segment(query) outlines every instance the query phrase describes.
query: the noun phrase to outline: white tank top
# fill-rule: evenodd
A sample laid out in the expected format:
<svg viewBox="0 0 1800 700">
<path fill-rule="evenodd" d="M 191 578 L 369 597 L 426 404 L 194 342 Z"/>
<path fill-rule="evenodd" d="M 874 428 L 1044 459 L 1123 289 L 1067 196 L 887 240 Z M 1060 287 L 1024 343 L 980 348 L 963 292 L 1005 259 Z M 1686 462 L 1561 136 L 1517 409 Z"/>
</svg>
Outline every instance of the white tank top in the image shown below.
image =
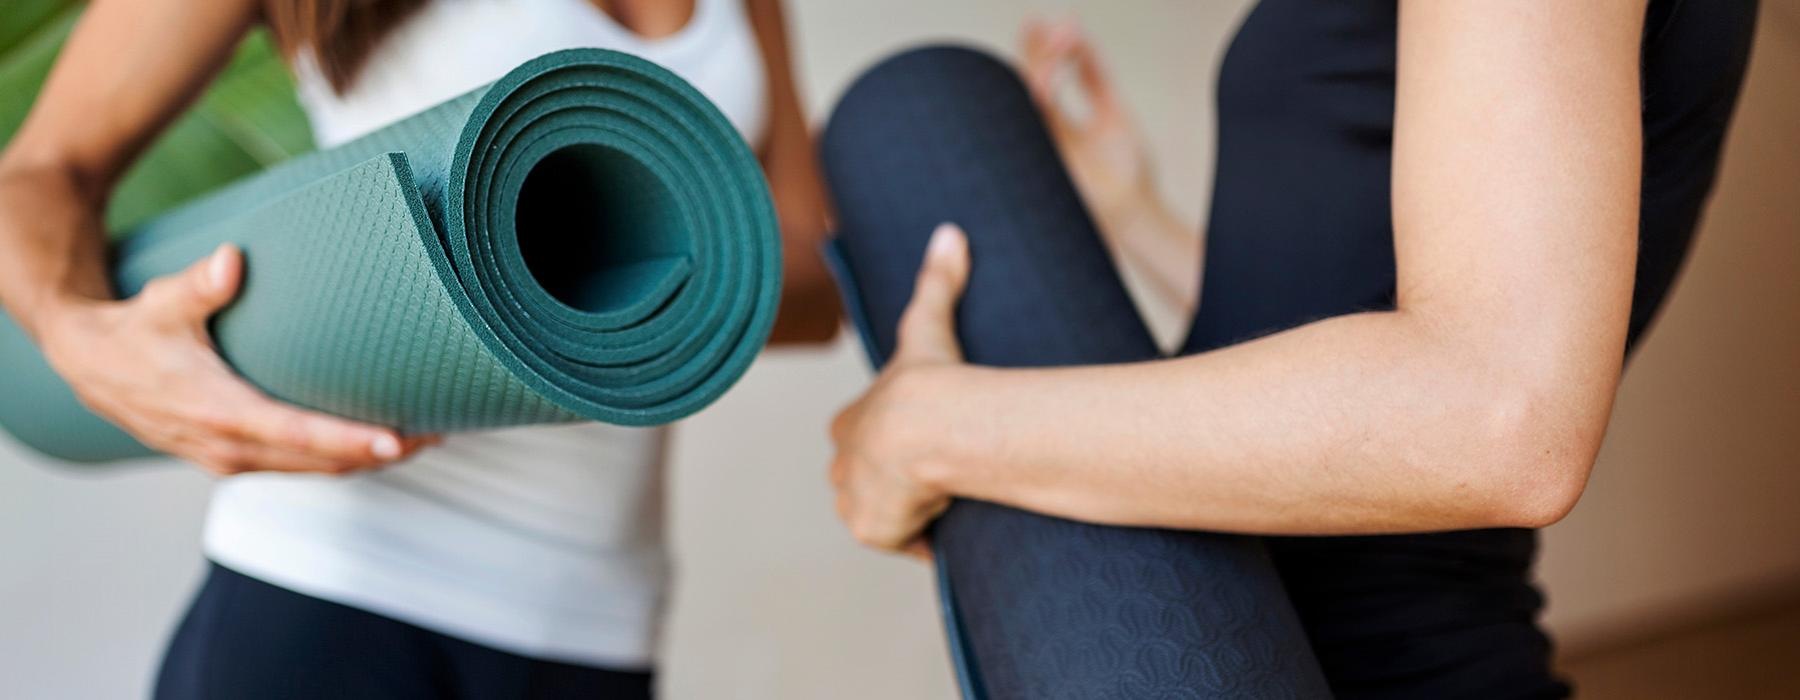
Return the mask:
<svg viewBox="0 0 1800 700">
<path fill-rule="evenodd" d="M 215 491 L 205 531 L 205 553 L 222 565 L 307 595 L 345 604 L 474 642 L 527 656 L 618 668 L 651 667 L 670 572 L 663 531 L 663 468 L 667 430 L 581 424 L 456 435 L 401 465 L 352 478 L 253 473 L 223 480 Z M 339 144 L 487 83 L 536 55 L 570 47 L 603 47 L 634 53 L 673 70 L 710 98 L 753 145 L 759 142 L 768 114 L 762 56 L 739 0 L 699 0 L 688 24 L 674 35 L 646 41 L 585 0 L 435 0 L 385 38 L 346 95 L 336 95 L 308 57 L 296 62 L 299 95 L 321 148 Z"/>
</svg>

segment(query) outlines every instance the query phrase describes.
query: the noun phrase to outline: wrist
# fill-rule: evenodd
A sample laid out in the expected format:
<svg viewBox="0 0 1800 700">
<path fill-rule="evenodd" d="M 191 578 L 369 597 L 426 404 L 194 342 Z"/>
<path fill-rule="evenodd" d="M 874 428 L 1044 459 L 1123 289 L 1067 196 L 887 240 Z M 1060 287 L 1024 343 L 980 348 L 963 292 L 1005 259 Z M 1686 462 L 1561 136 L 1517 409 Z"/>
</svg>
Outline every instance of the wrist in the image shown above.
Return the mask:
<svg viewBox="0 0 1800 700">
<path fill-rule="evenodd" d="M 66 270 L 51 270 L 33 280 L 14 280 L 22 286 L 0 295 L 5 301 L 5 311 L 28 338 L 41 347 L 55 342 L 63 334 L 92 325 L 84 321 L 94 317 L 94 313 L 115 302 L 103 281 L 96 282 L 79 278 L 72 280 Z"/>
<path fill-rule="evenodd" d="M 950 496 L 964 495 L 963 486 L 992 454 L 995 435 L 993 416 L 984 406 L 984 388 L 997 370 L 969 365 L 955 364 L 926 367 L 912 373 L 905 391 L 912 392 L 926 409 L 917 414 L 925 419 L 909 427 L 908 438 L 913 444 L 915 457 L 908 465 L 909 476 L 922 487 Z"/>
<path fill-rule="evenodd" d="M 1146 182 L 1132 187 L 1096 207 L 1095 217 L 1105 236 L 1122 244 L 1158 231 L 1167 217 L 1162 199 L 1156 194 L 1154 184 Z"/>
<path fill-rule="evenodd" d="M 86 321 L 98 307 L 100 301 L 86 296 L 59 291 L 42 293 L 15 316 L 19 326 L 39 347 L 41 352 L 54 364 L 54 357 L 60 354 L 57 349 L 71 343 L 79 344 L 84 341 L 74 338 L 90 325 Z"/>
</svg>

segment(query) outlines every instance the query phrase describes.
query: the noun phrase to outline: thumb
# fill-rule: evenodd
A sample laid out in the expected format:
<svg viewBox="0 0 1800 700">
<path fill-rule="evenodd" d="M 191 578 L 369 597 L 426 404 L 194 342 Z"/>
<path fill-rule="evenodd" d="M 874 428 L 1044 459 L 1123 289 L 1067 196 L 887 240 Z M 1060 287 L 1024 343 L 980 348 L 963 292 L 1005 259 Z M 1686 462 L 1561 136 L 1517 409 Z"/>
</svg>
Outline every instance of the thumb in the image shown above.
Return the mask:
<svg viewBox="0 0 1800 700">
<path fill-rule="evenodd" d="M 218 248 L 211 254 L 173 275 L 158 279 L 145 288 L 143 295 L 146 302 L 171 316 L 188 321 L 204 320 L 229 303 L 236 295 L 242 279 L 243 267 L 242 254 L 236 246 L 228 243 Z"/>
<path fill-rule="evenodd" d="M 894 359 L 900 362 L 962 362 L 962 355 L 955 328 L 955 311 L 968 280 L 970 260 L 966 236 L 960 227 L 947 223 L 939 226 L 931 236 L 924 259 L 916 281 L 913 296 L 900 319 L 897 346 Z"/>
</svg>

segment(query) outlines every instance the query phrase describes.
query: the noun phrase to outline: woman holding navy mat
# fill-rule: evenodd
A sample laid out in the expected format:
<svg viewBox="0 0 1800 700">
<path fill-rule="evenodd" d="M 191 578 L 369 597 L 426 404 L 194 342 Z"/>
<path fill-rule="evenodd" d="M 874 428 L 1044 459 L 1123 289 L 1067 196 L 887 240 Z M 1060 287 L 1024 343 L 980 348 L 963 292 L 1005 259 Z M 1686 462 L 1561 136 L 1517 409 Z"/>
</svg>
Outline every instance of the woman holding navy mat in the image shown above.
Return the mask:
<svg viewBox="0 0 1800 700">
<path fill-rule="evenodd" d="M 1133 314 L 1128 302 L 1099 310 L 1101 291 L 1048 284 L 1065 278 L 1026 232 L 984 238 L 983 228 L 947 214 L 917 214 L 916 241 L 935 223 L 885 370 L 833 424 L 838 509 L 855 537 L 875 548 L 922 552 L 925 529 L 954 499 L 983 501 L 1088 524 L 1261 535 L 1307 643 L 1273 651 L 1274 658 L 1315 657 L 1336 697 L 1561 697 L 1570 691 L 1550 670 L 1550 645 L 1534 620 L 1543 602 L 1531 582 L 1535 529 L 1559 521 L 1582 495 L 1608 420 L 1626 357 L 1669 291 L 1711 185 L 1752 39 L 1756 2 L 1676 0 L 1342 2 L 1339 0 L 1263 0 L 1241 25 L 1219 71 L 1217 170 L 1206 236 L 1205 273 L 1163 228 L 1112 229 L 1132 212 L 1086 203 L 1122 257 L 1161 262 L 1154 286 L 1198 304 L 1180 358 L 1086 367 L 995 368 L 964 363 L 964 347 L 1030 352 L 1007 337 L 1056 314 Z M 844 238 L 920 210 L 970 212 L 988 223 L 988 237 L 1064 203 L 1047 201 L 1036 173 L 1005 171 L 1044 129 L 985 128 L 980 137 L 933 130 L 994 124 L 1001 116 L 1036 121 L 1003 104 L 1019 79 L 994 77 L 993 60 L 956 48 L 926 48 L 889 60 L 850 88 L 821 144 Z M 976 328 L 963 320 L 1007 293 L 1056 297 Z M 1049 100 L 1036 64 L 1026 74 L 1049 115 L 1051 132 L 1066 118 Z M 1037 38 L 1051 55 L 1081 43 L 1066 33 Z M 921 144 L 946 144 L 931 156 L 908 160 Z M 1082 663 L 1084 654 L 1047 655 L 1059 664 Z M 907 124 L 888 119 L 906 101 Z"/>
<path fill-rule="evenodd" d="M 0 299 L 85 403 L 147 444 L 221 476 L 205 529 L 208 579 L 172 640 L 156 685 L 158 698 L 648 697 L 669 573 L 661 522 L 666 431 L 592 424 L 524 428 L 446 437 L 411 437 L 278 404 L 236 377 L 209 347 L 206 319 L 232 299 L 244 274 L 240 254 L 229 246 L 128 300 L 115 300 L 107 282 L 101 215 L 109 190 L 147 143 L 204 88 L 253 24 L 266 22 L 289 58 L 319 147 L 331 147 L 483 85 L 537 55 L 572 47 L 614 48 L 658 62 L 690 82 L 715 103 L 760 156 L 778 210 L 787 257 L 775 342 L 822 342 L 838 328 L 837 304 L 815 250 L 824 227 L 823 196 L 795 89 L 779 0 L 220 0 L 96 0 L 81 18 L 27 121 L 0 159 Z"/>
</svg>

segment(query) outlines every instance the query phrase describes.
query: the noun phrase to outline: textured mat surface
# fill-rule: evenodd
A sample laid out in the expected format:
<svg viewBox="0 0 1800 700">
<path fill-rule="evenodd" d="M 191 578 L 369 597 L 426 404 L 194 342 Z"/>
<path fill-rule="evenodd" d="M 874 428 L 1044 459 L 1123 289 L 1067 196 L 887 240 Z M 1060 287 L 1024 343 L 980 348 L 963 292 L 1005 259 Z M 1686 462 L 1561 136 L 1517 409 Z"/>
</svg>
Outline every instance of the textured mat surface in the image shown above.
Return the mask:
<svg viewBox="0 0 1800 700">
<path fill-rule="evenodd" d="M 834 110 L 820 147 L 840 222 L 829 251 L 855 321 L 877 366 L 887 358 L 929 234 L 939 222 L 956 221 L 969 233 L 973 273 L 958 312 L 958 329 L 970 362 L 1004 366 L 1044 366 L 1141 361 L 1158 355 L 1063 167 L 1028 95 L 1008 67 L 966 48 L 936 47 L 908 52 L 877 65 L 854 83 Z M 933 536 L 952 647 L 966 696 L 997 698 L 1314 698 L 1330 696 L 1307 640 L 1260 540 L 1253 537 L 1088 525 L 981 502 L 959 501 L 936 523 Z"/>
<path fill-rule="evenodd" d="M 781 264 L 777 223 L 757 161 L 727 120 L 691 86 L 650 62 L 607 50 L 571 50 L 536 58 L 492 84 L 343 146 L 302 156 L 147 222 L 116 246 L 115 284 L 121 296 L 133 294 L 155 276 L 177 271 L 228 240 L 244 248 L 247 266 L 242 295 L 212 322 L 219 351 L 239 373 L 272 395 L 302 406 L 421 433 L 588 419 L 631 425 L 661 424 L 694 412 L 722 394 L 742 373 L 766 340 L 776 309 Z M 0 323 L 0 364 L 6 368 L 0 424 L 28 446 L 65 460 L 98 461 L 144 455 L 149 450 L 83 408 L 14 324 Z"/>
</svg>

